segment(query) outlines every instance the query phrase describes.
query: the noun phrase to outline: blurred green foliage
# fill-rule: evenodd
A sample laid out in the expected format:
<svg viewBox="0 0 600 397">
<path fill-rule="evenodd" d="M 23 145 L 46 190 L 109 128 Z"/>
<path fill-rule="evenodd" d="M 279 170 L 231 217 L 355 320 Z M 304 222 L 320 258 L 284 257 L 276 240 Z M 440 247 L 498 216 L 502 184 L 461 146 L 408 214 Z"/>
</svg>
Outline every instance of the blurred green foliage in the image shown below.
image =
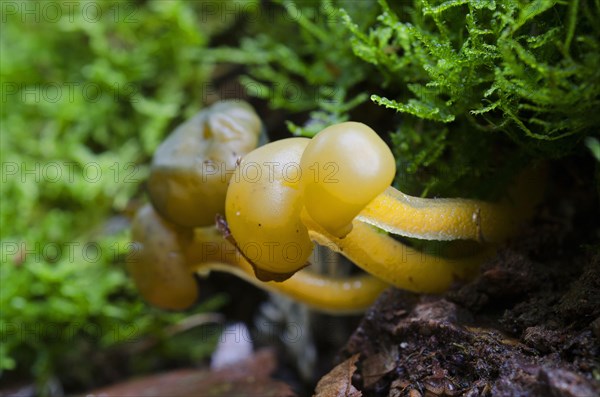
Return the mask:
<svg viewBox="0 0 600 397">
<path fill-rule="evenodd" d="M 0 36 L 2 101 L 1 114 L 2 203 L 0 210 L 2 261 L 0 268 L 0 329 L 1 335 L 0 368 L 3 379 L 30 371 L 44 394 L 52 377 L 68 379 L 81 387 L 94 372 L 90 356 L 96 350 L 153 336 L 161 338 L 165 326 L 182 320 L 184 315 L 149 309 L 140 299 L 126 275 L 123 264 L 129 248 L 127 224 L 122 214 L 127 208 L 130 198 L 140 194 L 147 171 L 146 165 L 155 147 L 176 123 L 202 107 L 202 86 L 208 79 L 212 68 L 199 56 L 212 35 L 220 33 L 225 26 L 222 21 L 200 20 L 199 4 L 185 1 L 111 2 L 50 2 L 12 1 L 2 3 L 2 32 Z M 206 339 L 207 347 L 215 341 Z"/>
<path fill-rule="evenodd" d="M 251 22 L 244 26 L 244 31 L 236 47 L 220 47 L 206 49 L 206 58 L 216 62 L 240 63 L 248 66 L 248 73 L 241 76 L 241 81 L 248 94 L 266 100 L 273 109 L 284 109 L 293 113 L 311 111 L 310 121 L 302 128 L 288 122 L 289 129 L 297 135 L 312 136 L 325 127 L 338 122 L 347 121 L 349 111 L 369 98 L 366 92 L 359 92 L 354 88 L 367 81 L 374 81 L 369 74 L 375 70 L 355 56 L 349 43 L 350 33 L 341 21 L 339 4 L 328 0 L 318 1 L 312 0 L 299 2 L 287 1 L 275 1 L 258 10 L 253 10 L 255 14 L 248 18 Z M 378 10 L 370 1 L 345 1 L 343 6 L 362 22 L 364 28 L 375 21 Z"/>
</svg>

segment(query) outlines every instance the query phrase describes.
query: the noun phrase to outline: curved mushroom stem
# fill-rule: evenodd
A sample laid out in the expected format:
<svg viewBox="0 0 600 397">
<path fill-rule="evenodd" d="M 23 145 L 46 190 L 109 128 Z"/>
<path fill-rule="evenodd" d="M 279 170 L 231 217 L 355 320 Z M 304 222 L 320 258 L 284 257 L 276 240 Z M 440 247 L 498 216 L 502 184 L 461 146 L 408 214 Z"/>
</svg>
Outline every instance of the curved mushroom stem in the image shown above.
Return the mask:
<svg viewBox="0 0 600 397">
<path fill-rule="evenodd" d="M 471 279 L 476 275 L 479 265 L 492 254 L 493 250 L 489 249 L 473 256 L 457 259 L 451 259 L 430 255 L 411 248 L 378 231 L 373 227 L 357 220 L 353 221 L 353 229 L 343 238 L 339 238 L 328 232 L 310 217 L 307 212 L 303 211 L 302 220 L 309 229 L 309 234 L 313 241 L 326 246 L 342 254 L 364 270 L 378 278 L 386 281 L 397 287 L 416 292 L 433 293 L 440 293 L 447 289 L 454 283 L 458 281 Z"/>
<path fill-rule="evenodd" d="M 208 227 L 192 229 L 182 228 L 161 218 L 150 204 L 137 211 L 132 230 L 134 250 L 128 259 L 128 268 L 140 292 L 151 304 L 165 309 L 182 310 L 192 305 L 197 298 L 197 287 L 192 272 L 205 275 L 211 271 L 219 271 L 233 274 L 261 288 L 272 292 L 281 293 L 321 311 L 336 314 L 344 314 L 363 311 L 371 305 L 388 284 L 367 274 L 338 278 L 330 277 L 303 270 L 284 282 L 262 282 L 255 278 L 252 267 L 235 248 L 232 244 L 225 240 L 215 227 Z"/>
<path fill-rule="evenodd" d="M 296 301 L 301 302 L 318 311 L 333 314 L 349 314 L 362 312 L 372 305 L 376 298 L 390 285 L 368 274 L 338 278 L 321 275 L 306 269 L 298 271 L 290 278 L 281 282 L 262 282 L 255 277 L 251 266 L 242 258 L 238 264 L 219 262 L 206 262 L 190 265 L 198 274 L 204 276 L 213 271 L 223 272 L 232 274 L 264 290 L 285 295 Z"/>
<path fill-rule="evenodd" d="M 515 232 L 522 221 L 530 217 L 536 204 L 540 201 L 546 176 L 545 166 L 527 169 L 519 176 L 510 190 L 508 198 L 498 203 L 493 203 L 477 200 L 454 198 L 441 198 L 429 199 L 409 196 L 392 187 L 388 188 L 368 204 L 358 216 L 357 219 L 394 234 L 428 240 L 446 240 L 468 239 L 483 242 L 497 243 L 504 240 Z"/>
<path fill-rule="evenodd" d="M 409 196 L 394 188 L 389 187 L 364 208 L 356 219 L 375 226 L 393 234 L 420 239 L 446 241 L 460 239 L 469 239 L 481 242 L 498 242 L 505 239 L 513 228 L 516 220 L 509 206 L 467 199 L 457 199 L 439 198 L 431 199 Z"/>
<path fill-rule="evenodd" d="M 541 198 L 546 178 L 546 167 L 542 165 L 523 172 L 509 190 L 508 198 L 501 202 L 495 203 L 466 199 L 426 199 L 409 196 L 391 187 L 371 201 L 353 222 L 351 232 L 342 238 L 330 233 L 318 223 L 305 210 L 301 214 L 302 221 L 307 227 L 312 240 L 339 252 L 369 273 L 398 287 L 417 292 L 435 293 L 442 292 L 458 280 L 468 280 L 476 275 L 479 265 L 492 256 L 495 250 L 495 245 L 514 233 L 521 222 L 532 215 L 534 208 Z M 449 240 L 468 239 L 495 244 L 485 244 L 481 252 L 471 256 L 450 259 L 431 255 L 418 251 L 399 242 L 386 234 L 375 229 L 372 225 L 391 233 L 428 240 Z"/>
<path fill-rule="evenodd" d="M 253 268 L 232 244 L 224 239 L 216 228 L 209 227 L 194 229 L 194 238 L 186 250 L 186 258 L 191 269 L 199 274 L 204 276 L 213 271 L 230 273 L 270 292 L 280 293 L 290 297 L 295 300 L 306 304 L 316 310 L 333 314 L 345 314 L 361 312 L 368 308 L 389 284 L 368 274 L 364 274 L 337 278 L 318 274 L 306 269 L 298 271 L 290 278 L 281 282 L 262 282 L 255 277 Z"/>
</svg>

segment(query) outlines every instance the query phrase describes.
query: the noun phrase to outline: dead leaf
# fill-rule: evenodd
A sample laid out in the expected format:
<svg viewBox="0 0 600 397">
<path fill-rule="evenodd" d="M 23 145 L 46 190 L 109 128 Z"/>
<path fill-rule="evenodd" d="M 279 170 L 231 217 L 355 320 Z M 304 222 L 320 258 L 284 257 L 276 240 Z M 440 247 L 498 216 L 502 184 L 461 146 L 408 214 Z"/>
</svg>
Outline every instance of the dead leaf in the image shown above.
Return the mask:
<svg viewBox="0 0 600 397">
<path fill-rule="evenodd" d="M 398 347 L 394 345 L 390 351 L 386 351 L 370 356 L 363 361 L 362 374 L 365 388 L 369 388 L 382 378 L 384 376 L 396 368 L 396 365 L 398 357 Z"/>
<path fill-rule="evenodd" d="M 334 368 L 318 382 L 315 392 L 314 397 L 361 397 L 363 394 L 352 385 L 352 377 L 357 368 L 355 364 L 358 360 L 359 354 L 356 354 L 351 357 Z"/>
</svg>

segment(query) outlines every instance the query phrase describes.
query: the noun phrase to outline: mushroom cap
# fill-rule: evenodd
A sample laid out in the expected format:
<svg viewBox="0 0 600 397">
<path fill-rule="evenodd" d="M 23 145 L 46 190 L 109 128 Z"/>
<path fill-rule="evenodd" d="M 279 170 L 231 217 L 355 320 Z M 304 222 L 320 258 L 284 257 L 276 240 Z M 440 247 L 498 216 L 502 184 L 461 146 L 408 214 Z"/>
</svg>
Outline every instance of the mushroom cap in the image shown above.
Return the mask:
<svg viewBox="0 0 600 397">
<path fill-rule="evenodd" d="M 201 111 L 178 127 L 163 142 L 154 153 L 148 185 L 148 190 L 151 201 L 158 212 L 166 219 L 179 225 L 189 227 L 207 226 L 213 224 L 215 215 L 224 212 L 224 204 L 228 183 L 234 171 L 236 160 L 256 147 L 261 129 L 261 122 L 251 106 L 242 101 L 223 101 Z"/>
<path fill-rule="evenodd" d="M 395 160 L 390 149 L 374 130 L 364 124 L 356 122 L 345 122 L 325 128 L 311 140 L 302 156 L 300 164 L 303 172 L 304 204 L 310 216 L 325 229 L 334 235 L 342 237 L 350 231 L 352 219 L 372 200 L 390 186 L 395 174 Z"/>
<path fill-rule="evenodd" d="M 161 218 L 151 205 L 147 204 L 136 212 L 131 229 L 133 244 L 127 259 L 127 268 L 140 293 L 150 304 L 164 309 L 183 310 L 195 303 L 198 297 L 197 283 L 186 262 L 183 248 L 191 241 L 191 231 L 177 226 Z"/>
<path fill-rule="evenodd" d="M 238 166 L 232 178 L 227 192 L 225 213 L 229 228 L 242 254 L 254 265 L 257 276 L 263 280 L 284 279 L 304 266 L 312 251 L 313 245 L 308 236 L 308 231 L 300 219 L 300 212 L 302 208 L 301 172 L 299 164 L 302 153 L 310 140 L 306 138 L 288 138 L 259 147 L 245 156 Z"/>
</svg>

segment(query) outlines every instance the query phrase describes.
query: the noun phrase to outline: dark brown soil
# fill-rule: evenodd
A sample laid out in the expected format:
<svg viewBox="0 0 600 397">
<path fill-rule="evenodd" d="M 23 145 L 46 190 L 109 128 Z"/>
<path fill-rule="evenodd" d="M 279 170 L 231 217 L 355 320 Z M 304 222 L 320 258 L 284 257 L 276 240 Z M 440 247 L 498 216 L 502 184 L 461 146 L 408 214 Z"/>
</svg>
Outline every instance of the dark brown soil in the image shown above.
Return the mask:
<svg viewBox="0 0 600 397">
<path fill-rule="evenodd" d="M 443 296 L 422 296 L 393 289 L 386 291 L 369 311 L 342 351 L 340 362 L 356 353 L 360 354 L 353 380 L 354 386 L 366 396 L 575 396 L 600 396 L 600 253 L 598 249 L 598 205 L 596 199 L 579 193 L 587 190 L 570 179 L 568 167 L 554 172 L 555 185 L 538 216 L 527 230 L 500 250 L 495 258 L 484 265 L 481 274 L 474 282 L 451 291 Z"/>
</svg>

